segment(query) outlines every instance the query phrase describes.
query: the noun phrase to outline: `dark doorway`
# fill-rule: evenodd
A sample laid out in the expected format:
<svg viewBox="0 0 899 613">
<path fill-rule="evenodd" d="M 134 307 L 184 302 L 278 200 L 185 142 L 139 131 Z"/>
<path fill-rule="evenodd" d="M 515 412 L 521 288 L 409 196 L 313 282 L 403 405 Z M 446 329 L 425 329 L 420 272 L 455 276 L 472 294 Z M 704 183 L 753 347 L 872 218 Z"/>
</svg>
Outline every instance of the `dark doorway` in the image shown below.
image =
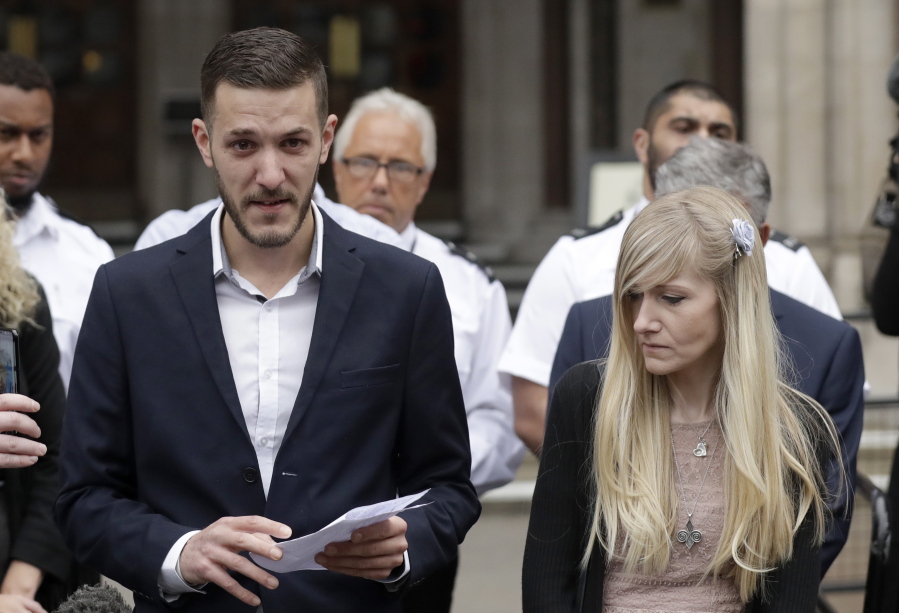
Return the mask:
<svg viewBox="0 0 899 613">
<path fill-rule="evenodd" d="M 131 0 L 6 0 L 0 4 L 0 47 L 38 59 L 51 75 L 56 86 L 54 146 L 49 169 L 40 191 L 52 196 L 67 213 L 88 221 L 135 219 L 139 214 L 136 184 L 137 167 L 136 110 L 136 3 Z"/>
<path fill-rule="evenodd" d="M 452 0 L 384 0 L 380 1 L 340 0 L 298 2 L 291 0 L 233 0 L 234 29 L 239 30 L 262 26 L 278 27 L 294 32 L 315 46 L 329 72 L 329 104 L 331 112 L 342 118 L 355 98 L 372 90 L 386 86 L 417 99 L 432 110 L 437 126 L 438 163 L 430 188 L 416 215 L 417 220 L 461 220 L 460 98 L 461 68 L 459 3 Z M 322 166 L 319 179 L 329 197 L 336 198 L 331 167 L 329 163 Z"/>
</svg>

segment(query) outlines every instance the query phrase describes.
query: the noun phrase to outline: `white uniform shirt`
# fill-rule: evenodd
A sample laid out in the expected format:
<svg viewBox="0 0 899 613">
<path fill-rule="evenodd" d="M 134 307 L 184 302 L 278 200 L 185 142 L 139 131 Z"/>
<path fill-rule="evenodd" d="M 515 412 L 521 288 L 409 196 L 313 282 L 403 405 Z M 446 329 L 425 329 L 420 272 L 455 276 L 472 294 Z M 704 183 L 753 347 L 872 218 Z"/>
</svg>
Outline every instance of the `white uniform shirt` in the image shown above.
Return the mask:
<svg viewBox="0 0 899 613">
<path fill-rule="evenodd" d="M 215 198 L 196 205 L 187 211 L 171 210 L 164 213 L 151 222 L 145 229 L 135 244 L 134 250 L 147 248 L 184 234 L 222 203 L 221 198 Z M 316 184 L 313 194 L 313 200 L 318 207 L 344 228 L 380 242 L 397 246 L 399 245 L 399 236 L 393 229 L 370 216 L 359 213 L 350 207 L 329 200 L 320 185 Z"/>
<path fill-rule="evenodd" d="M 548 387 L 553 361 L 569 310 L 575 303 L 613 294 L 615 269 L 625 230 L 634 218 L 649 202 L 644 198 L 634 206 L 621 212 L 621 220 L 605 229 L 579 238 L 567 235 L 559 239 L 538 266 L 526 289 L 511 336 L 499 364 L 500 371 Z M 842 319 L 836 300 L 807 247 L 794 244 L 792 248 L 783 242 L 769 240 L 764 249 L 769 286 L 774 289 L 838 319 Z"/>
<path fill-rule="evenodd" d="M 524 448 L 514 431 L 510 376 L 498 373 L 497 363 L 509 335 L 511 324 L 505 290 L 499 281 L 494 280 L 463 251 L 452 248 L 441 240 L 419 229 L 412 222 L 401 235 L 401 247 L 435 264 L 442 276 L 451 312 L 454 335 L 454 352 L 467 415 L 472 457 L 471 479 L 479 495 L 510 482 L 514 477 L 524 455 Z"/>
<path fill-rule="evenodd" d="M 43 286 L 52 317 L 54 336 L 60 349 L 60 362 L 59 371 L 66 389 L 68 389 L 76 343 L 97 269 L 114 258 L 113 250 L 87 226 L 61 216 L 53 203 L 39 193 L 35 193 L 31 207 L 17 222 L 14 244 L 19 254 L 23 268 L 34 276 Z"/>
</svg>

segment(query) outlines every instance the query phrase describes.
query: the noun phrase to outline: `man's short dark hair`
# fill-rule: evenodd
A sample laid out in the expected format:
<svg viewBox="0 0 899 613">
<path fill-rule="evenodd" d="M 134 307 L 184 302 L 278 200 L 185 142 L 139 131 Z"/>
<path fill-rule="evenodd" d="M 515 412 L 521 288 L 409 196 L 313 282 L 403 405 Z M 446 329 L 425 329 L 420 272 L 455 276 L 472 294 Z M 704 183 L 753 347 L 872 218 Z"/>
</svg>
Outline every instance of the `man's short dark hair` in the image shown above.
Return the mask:
<svg viewBox="0 0 899 613">
<path fill-rule="evenodd" d="M 294 34 L 281 29 L 262 27 L 228 34 L 221 38 L 205 59 L 201 71 L 201 110 L 204 121 L 211 125 L 213 119 L 215 94 L 219 83 L 226 82 L 240 88 L 252 88 L 284 90 L 299 86 L 311 80 L 313 85 L 317 103 L 317 113 L 320 127 L 324 126 L 328 113 L 328 93 L 327 78 L 323 64 L 310 45 Z"/>
<path fill-rule="evenodd" d="M 0 55 L 0 85 L 12 86 L 27 92 L 34 90 L 47 90 L 51 97 L 55 99 L 55 90 L 52 79 L 45 69 L 35 60 L 19 54 L 3 51 Z"/>
<path fill-rule="evenodd" d="M 711 85 L 702 81 L 690 79 L 684 79 L 672 83 L 668 85 L 652 97 L 647 106 L 644 117 L 643 124 L 644 129 L 651 132 L 658 118 L 670 108 L 670 100 L 675 96 L 681 94 L 688 94 L 698 99 L 722 103 L 729 109 L 733 118 L 735 128 L 738 128 L 738 115 L 734 106 L 724 98 L 722 94 Z"/>
</svg>

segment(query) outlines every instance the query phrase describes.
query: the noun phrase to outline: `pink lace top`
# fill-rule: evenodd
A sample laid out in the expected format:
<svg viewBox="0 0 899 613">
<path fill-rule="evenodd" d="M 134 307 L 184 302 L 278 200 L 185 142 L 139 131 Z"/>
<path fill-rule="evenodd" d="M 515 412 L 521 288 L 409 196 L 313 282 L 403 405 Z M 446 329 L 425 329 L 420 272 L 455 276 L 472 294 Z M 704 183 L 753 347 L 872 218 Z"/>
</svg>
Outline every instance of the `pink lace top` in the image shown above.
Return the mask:
<svg viewBox="0 0 899 613">
<path fill-rule="evenodd" d="M 687 507 L 681 501 L 678 506 L 678 530 L 686 529 L 687 511 L 692 507 L 710 462 L 712 466 L 702 488 L 692 517 L 693 529 L 701 531 L 702 538 L 689 549 L 672 535 L 673 547 L 667 571 L 657 575 L 624 572 L 622 559 L 616 556 L 607 565 L 603 595 L 603 612 L 608 613 L 741 613 L 746 609 L 733 580 L 709 577 L 700 582 L 717 548 L 724 521 L 724 492 L 723 488 L 724 454 L 721 432 L 716 422 L 712 424 L 704 438 L 708 445 L 706 457 L 696 457 L 692 453 L 699 441 L 699 436 L 710 422 L 692 425 L 673 424 L 673 436 L 682 478 Z M 619 546 L 624 540 L 619 536 Z"/>
</svg>

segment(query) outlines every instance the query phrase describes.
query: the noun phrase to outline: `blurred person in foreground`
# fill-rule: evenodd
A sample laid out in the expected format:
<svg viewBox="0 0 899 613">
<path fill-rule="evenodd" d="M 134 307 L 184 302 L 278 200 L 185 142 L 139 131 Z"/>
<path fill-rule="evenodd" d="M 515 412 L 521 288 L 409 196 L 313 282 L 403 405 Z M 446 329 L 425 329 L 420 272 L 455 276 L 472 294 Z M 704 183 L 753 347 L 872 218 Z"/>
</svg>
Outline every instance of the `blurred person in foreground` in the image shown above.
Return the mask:
<svg viewBox="0 0 899 613">
<path fill-rule="evenodd" d="M 643 184 L 644 196 L 637 204 L 618 213 L 599 227 L 575 232 L 558 240 L 538 266 L 525 292 L 510 338 L 499 364 L 500 372 L 511 373 L 516 431 L 529 448 L 537 455 L 542 444 L 548 396 L 547 388 L 553 360 L 569 309 L 576 303 L 612 293 L 615 265 L 624 232 L 634 218 L 654 196 L 654 176 L 657 169 L 694 136 L 736 141 L 738 123 L 734 108 L 710 85 L 697 81 L 677 81 L 662 89 L 648 103 L 642 126 L 633 135 L 634 150 L 644 169 Z M 763 252 L 768 264 L 768 280 L 770 287 L 838 319 L 842 318 L 834 296 L 807 247 L 795 238 L 772 230 Z"/>
<path fill-rule="evenodd" d="M 861 343 L 857 331 L 845 322 L 834 319 L 769 287 L 772 310 L 794 375 L 790 380 L 791 385 L 820 403 L 834 422 L 841 438 L 843 467 L 850 487 L 839 490 L 840 467 L 830 466 L 827 473 L 830 492 L 842 491 L 843 495 L 828 499 L 830 514 L 828 531 L 822 549 L 822 578 L 847 541 L 852 509 L 857 459 L 864 419 L 864 369 Z M 660 196 L 702 185 L 719 188 L 738 198 L 745 206 L 756 225 L 764 246 L 771 229 L 765 221 L 771 198 L 770 180 L 764 162 L 748 145 L 715 139 L 692 138 L 688 145 L 674 154 L 656 173 L 656 192 Z M 578 363 L 608 356 L 613 301 L 611 295 L 575 304 L 569 313 L 556 355 L 550 381 L 551 390 L 568 369 Z"/>
<path fill-rule="evenodd" d="M 479 495 L 513 480 L 524 453 L 524 448 L 514 431 L 509 376 L 498 374 L 497 363 L 512 326 L 504 287 L 473 254 L 424 232 L 414 224 L 415 214 L 427 191 L 436 165 L 437 151 L 435 123 L 431 112 L 418 101 L 384 87 L 355 100 L 335 136 L 332 162 L 338 197 L 341 202 L 390 226 L 400 234 L 401 248 L 434 263 L 441 272 L 452 314 L 455 358 L 465 403 L 472 456 L 471 479 Z M 404 612 L 449 613 L 458 564 L 458 558 L 409 591 L 403 598 Z"/>
<path fill-rule="evenodd" d="M 64 386 L 68 387 L 75 347 L 95 273 L 100 265 L 114 258 L 111 248 L 88 227 L 74 220 L 59 209 L 53 200 L 41 194 L 38 189 L 49 163 L 53 140 L 54 86 L 47 72 L 34 60 L 14 53 L 0 52 L 0 182 L 17 219 L 14 244 L 19 253 L 23 267 L 39 281 L 45 290 L 53 321 L 53 328 L 60 353 L 60 371 Z"/>
<path fill-rule="evenodd" d="M 871 306 L 876 325 L 882 333 L 891 336 L 899 336 L 899 198 L 896 193 L 896 187 L 899 182 L 899 132 L 890 141 L 891 153 L 888 167 L 886 188 L 880 197 L 875 212 L 874 224 L 890 230 L 888 241 L 877 270 L 872 289 Z M 890 69 L 887 80 L 887 91 L 896 104 L 899 105 L 899 57 L 896 57 Z"/>
<path fill-rule="evenodd" d="M 615 275 L 612 341 L 608 359 L 578 364 L 564 375 L 554 392 L 529 524 L 523 569 L 524 612 L 625 611 L 814 612 L 819 584 L 819 550 L 826 524 L 824 465 L 839 453 L 836 430 L 819 403 L 787 386 L 771 311 L 760 237 L 741 202 L 720 189 L 701 187 L 659 198 L 636 217 L 624 235 Z"/>
<path fill-rule="evenodd" d="M 882 195 L 879 204 L 879 219 L 881 225 L 889 228 L 889 237 L 874 278 L 871 295 L 871 309 L 877 329 L 882 333 L 889 336 L 899 336 L 899 197 L 893 192 Z M 899 576 L 899 507 L 899 447 L 893 455 L 888 494 L 890 505 L 890 520 L 893 533 L 888 557 L 887 572 L 893 577 Z M 891 155 L 888 170 L 889 179 L 894 187 L 899 181 L 899 133 L 891 141 Z M 899 105 L 899 56 L 892 65 L 887 82 L 888 91 L 895 102 Z M 886 601 L 899 608 L 899 584 L 894 581 L 887 585 Z"/>
<path fill-rule="evenodd" d="M 17 330 L 19 335 L 20 361 L 19 394 L 0 394 L 0 467 L 0 567 L 3 571 L 0 586 L 0 613 L 27 611 L 33 613 L 54 609 L 77 584 L 76 568 L 52 517 L 52 506 L 58 491 L 59 443 L 65 405 L 65 393 L 59 374 L 59 351 L 54 338 L 51 316 L 40 285 L 23 269 L 13 243 L 15 228 L 5 202 L 0 195 L 0 314 L 0 326 Z M 41 443 L 14 434 L 11 430 L 33 438 L 41 438 Z M 32 418 L 11 410 L 34 414 Z M 85 576 L 85 581 L 96 580 L 94 576 Z"/>
<path fill-rule="evenodd" d="M 469 478 L 471 461 L 464 406 L 453 356 L 451 317 L 439 272 L 432 263 L 341 228 L 311 200 L 319 166 L 327 160 L 337 118 L 329 113 L 325 69 L 309 44 L 283 29 L 258 28 L 224 35 L 206 57 L 200 73 L 202 118 L 193 120 L 193 135 L 203 160 L 216 176 L 223 203 L 184 236 L 118 258 L 98 270 L 77 351 L 62 444 L 61 492 L 55 509 L 57 520 L 75 555 L 135 592 L 136 611 L 228 612 L 262 609 L 267 613 L 342 611 L 400 612 L 403 591 L 450 561 L 481 508 Z M 425 491 L 421 506 L 353 532 L 349 540 L 327 544 L 314 556 L 320 572 L 287 572 L 274 576 L 241 555 L 250 552 L 277 562 L 285 554 L 272 540 L 315 533 L 351 509 Z"/>
</svg>

